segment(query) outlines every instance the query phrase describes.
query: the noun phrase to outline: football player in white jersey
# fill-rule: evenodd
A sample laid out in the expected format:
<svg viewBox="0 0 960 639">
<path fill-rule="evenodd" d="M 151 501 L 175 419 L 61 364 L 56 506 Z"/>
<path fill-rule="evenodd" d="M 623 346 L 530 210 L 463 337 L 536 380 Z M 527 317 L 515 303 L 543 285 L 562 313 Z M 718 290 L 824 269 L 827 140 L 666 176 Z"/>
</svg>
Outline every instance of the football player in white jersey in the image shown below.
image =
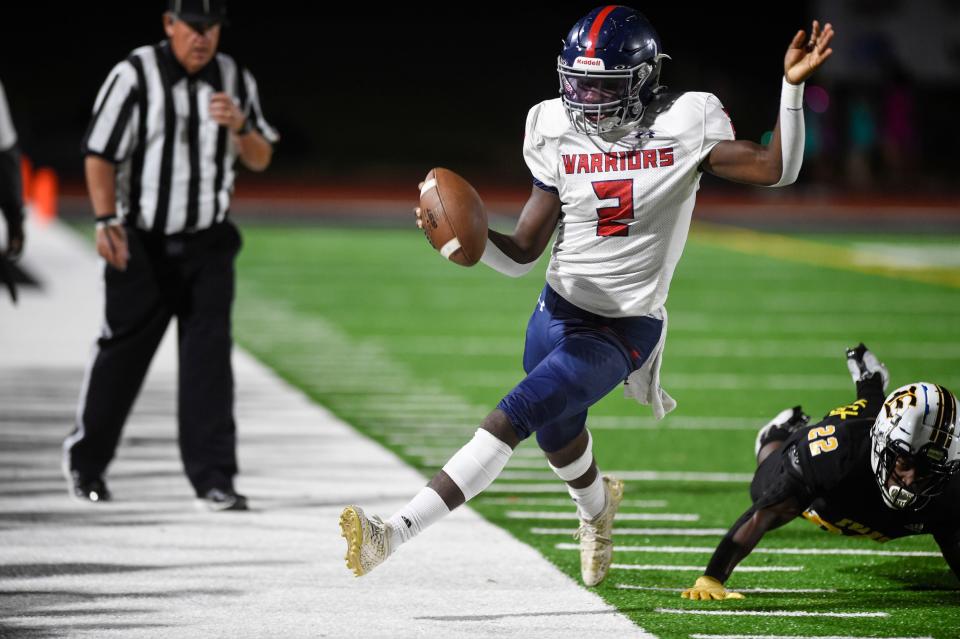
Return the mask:
<svg viewBox="0 0 960 639">
<path fill-rule="evenodd" d="M 407 505 L 385 521 L 354 506 L 345 507 L 339 523 L 347 544 L 346 564 L 359 577 L 378 565 L 401 544 L 490 485 L 505 466 L 517 444 L 534 432 L 551 468 L 567 484 L 580 518 L 581 573 L 585 584 L 593 587 L 604 579 L 611 561 L 613 519 L 623 494 L 622 481 L 599 475 L 586 425 L 587 409 L 625 380 L 627 394 L 651 406 L 659 419 L 676 404 L 659 386 L 659 368 L 666 327 L 665 302 L 671 278 L 685 242 L 702 171 L 730 180 L 765 186 L 782 186 L 794 182 L 800 169 L 804 140 L 802 100 L 803 83 L 831 54 L 832 27 L 814 21 L 811 32 L 798 31 L 786 51 L 779 120 L 768 146 L 738 140 L 718 98 L 708 93 L 669 94 L 658 82 L 664 53 L 658 36 L 643 14 L 627 7 L 611 5 L 595 8 L 574 25 L 564 42 L 558 61 L 561 97 L 536 104 L 528 113 L 523 153 L 533 177 L 533 188 L 512 236 L 490 231 L 482 262 L 505 274 L 518 277 L 531 269 L 557 230 L 544 289 L 528 324 L 523 364 L 527 375 L 487 416 L 475 434 Z"/>
</svg>

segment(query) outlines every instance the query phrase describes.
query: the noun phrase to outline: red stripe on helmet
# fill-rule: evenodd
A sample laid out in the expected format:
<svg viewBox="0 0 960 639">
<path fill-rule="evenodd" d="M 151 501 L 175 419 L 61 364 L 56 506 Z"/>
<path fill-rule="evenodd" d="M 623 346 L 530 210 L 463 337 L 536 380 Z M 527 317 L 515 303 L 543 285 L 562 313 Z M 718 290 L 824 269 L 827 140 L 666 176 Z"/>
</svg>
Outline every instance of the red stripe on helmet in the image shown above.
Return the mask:
<svg viewBox="0 0 960 639">
<path fill-rule="evenodd" d="M 595 19 L 588 34 L 588 47 L 586 51 L 586 57 L 595 57 L 595 46 L 596 40 L 600 33 L 603 24 L 609 14 L 619 6 L 617 5 L 609 5 L 601 10 Z"/>
</svg>

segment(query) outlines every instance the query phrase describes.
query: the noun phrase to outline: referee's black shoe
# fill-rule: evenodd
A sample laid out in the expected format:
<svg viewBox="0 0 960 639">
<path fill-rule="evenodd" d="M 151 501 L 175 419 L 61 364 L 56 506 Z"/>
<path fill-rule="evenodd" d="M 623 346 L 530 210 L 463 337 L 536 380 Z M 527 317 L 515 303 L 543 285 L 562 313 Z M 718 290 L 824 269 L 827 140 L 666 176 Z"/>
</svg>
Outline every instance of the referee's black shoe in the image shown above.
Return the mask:
<svg viewBox="0 0 960 639">
<path fill-rule="evenodd" d="M 83 477 L 77 470 L 70 471 L 71 495 L 75 500 L 83 502 L 96 503 L 107 502 L 111 501 L 112 496 L 103 478 L 98 476 L 93 478 Z"/>
<path fill-rule="evenodd" d="M 231 489 L 212 488 L 202 495 L 197 498 L 195 503 L 198 509 L 214 512 L 225 511 L 245 511 L 249 509 L 248 506 L 247 498 Z"/>
</svg>

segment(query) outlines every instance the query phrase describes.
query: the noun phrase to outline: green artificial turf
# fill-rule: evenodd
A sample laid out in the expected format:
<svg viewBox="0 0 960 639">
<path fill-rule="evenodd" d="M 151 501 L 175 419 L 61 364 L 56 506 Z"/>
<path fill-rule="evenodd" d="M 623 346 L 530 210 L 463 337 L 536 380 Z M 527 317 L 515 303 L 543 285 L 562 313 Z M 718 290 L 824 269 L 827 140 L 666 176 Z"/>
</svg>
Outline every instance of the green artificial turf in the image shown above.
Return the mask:
<svg viewBox="0 0 960 639">
<path fill-rule="evenodd" d="M 753 441 L 757 428 L 780 410 L 799 403 L 815 417 L 854 399 L 843 350 L 862 340 L 889 366 L 894 386 L 924 379 L 960 390 L 960 295 L 956 283 L 960 267 L 950 259 L 959 237 L 830 235 L 785 238 L 702 227 L 691 235 L 666 304 L 670 315 L 662 382 L 680 406 L 661 423 L 652 422 L 649 410 L 614 392 L 590 410 L 595 452 L 602 470 L 731 473 L 727 481 L 628 481 L 625 499 L 657 503 L 623 506 L 621 513 L 669 513 L 697 516 L 696 521 L 618 521 L 618 528 L 727 528 L 748 505 L 746 480 L 753 468 Z M 386 445 L 429 476 L 470 436 L 477 424 L 521 376 L 524 327 L 543 285 L 544 260 L 535 272 L 514 281 L 481 266 L 467 269 L 442 260 L 415 230 L 247 227 L 240 261 L 235 333 L 240 344 L 361 431 Z M 798 572 L 734 572 L 731 587 L 832 589 L 836 592 L 751 594 L 744 601 L 691 603 L 678 596 L 700 573 L 696 571 L 614 569 L 597 592 L 646 629 L 661 637 L 719 634 L 957 638 L 960 634 L 960 589 L 941 557 L 849 556 L 754 553 L 743 566 L 802 567 Z M 531 528 L 575 528 L 575 520 L 519 520 L 508 514 L 517 511 L 573 511 L 572 506 L 528 505 L 523 500 L 561 499 L 565 492 L 510 494 L 511 484 L 544 483 L 563 490 L 527 441 L 491 491 L 470 503 L 478 511 L 542 553 L 571 576 L 579 580 L 578 553 L 555 546 L 573 542 L 569 535 L 532 535 Z M 704 567 L 719 536 L 616 535 L 617 545 L 646 546 L 647 552 L 617 552 L 615 563 Z M 799 520 L 767 536 L 760 548 L 936 551 L 930 537 L 915 537 L 885 544 L 835 537 Z M 885 613 L 884 617 L 698 616 L 661 612 L 657 609 Z M 705 547 L 703 552 L 681 553 L 663 547 Z M 618 584 L 671 590 L 626 590 Z M 882 259 L 893 245 L 897 259 Z"/>
</svg>

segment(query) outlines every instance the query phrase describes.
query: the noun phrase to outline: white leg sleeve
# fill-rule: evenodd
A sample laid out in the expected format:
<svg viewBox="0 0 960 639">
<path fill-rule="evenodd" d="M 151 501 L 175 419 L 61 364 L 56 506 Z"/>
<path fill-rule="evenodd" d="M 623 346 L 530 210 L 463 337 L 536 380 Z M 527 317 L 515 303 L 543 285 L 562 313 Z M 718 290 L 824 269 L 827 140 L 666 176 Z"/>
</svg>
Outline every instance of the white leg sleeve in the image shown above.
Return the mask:
<svg viewBox="0 0 960 639">
<path fill-rule="evenodd" d="M 779 115 L 779 122 L 782 156 L 782 172 L 781 179 L 770 187 L 778 187 L 791 184 L 797 180 L 802 164 L 805 140 L 805 132 L 803 110 L 803 98 L 804 84 L 796 85 L 791 84 L 784 78 L 783 82 Z"/>
<path fill-rule="evenodd" d="M 460 489 L 467 501 L 486 489 L 502 471 L 514 451 L 511 447 L 484 429 L 478 428 L 473 438 L 450 458 L 442 469 Z"/>
<path fill-rule="evenodd" d="M 527 264 L 520 264 L 516 262 L 508 256 L 487 237 L 486 247 L 480 261 L 496 271 L 511 277 L 519 277 L 524 275 L 530 271 L 536 263 L 536 260 Z"/>
</svg>

